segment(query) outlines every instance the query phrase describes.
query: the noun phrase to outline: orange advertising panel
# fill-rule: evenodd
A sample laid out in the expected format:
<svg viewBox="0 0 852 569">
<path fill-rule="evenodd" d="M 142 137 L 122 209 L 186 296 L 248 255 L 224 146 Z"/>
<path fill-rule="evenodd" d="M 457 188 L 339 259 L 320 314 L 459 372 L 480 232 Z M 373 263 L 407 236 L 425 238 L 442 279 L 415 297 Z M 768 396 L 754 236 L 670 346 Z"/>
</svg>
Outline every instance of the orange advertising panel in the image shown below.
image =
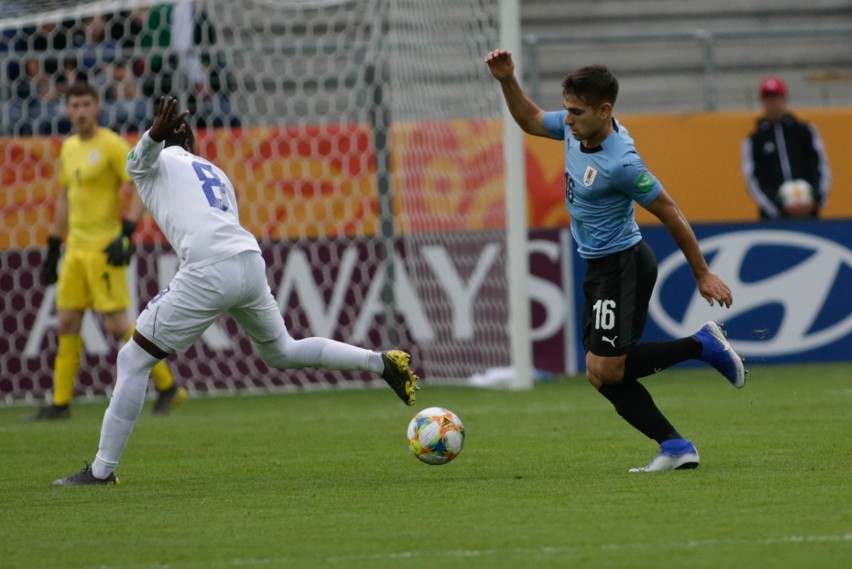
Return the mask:
<svg viewBox="0 0 852 569">
<path fill-rule="evenodd" d="M 198 132 L 198 153 L 220 166 L 231 177 L 237 192 L 242 224 L 259 238 L 275 240 L 341 236 L 366 236 L 375 234 L 378 227 L 377 172 L 370 131 L 368 125 L 333 125 L 295 128 L 248 128 L 226 132 L 216 131 Z M 391 133 L 393 163 L 399 165 L 391 181 L 399 231 L 465 231 L 499 228 L 504 226 L 501 127 L 500 121 L 459 121 L 396 124 Z M 0 139 L 0 164 L 4 185 L 0 200 L 4 231 L 0 235 L 0 248 L 40 247 L 45 243 L 59 189 L 57 169 L 61 138 Z M 136 239 L 160 241 L 164 239 L 151 220 L 145 219 Z"/>
<path fill-rule="evenodd" d="M 397 124 L 392 131 L 394 176 L 393 181 L 394 193 L 402 200 L 396 204 L 401 211 L 400 230 L 404 232 L 465 231 L 501 228 L 505 226 L 505 191 L 503 185 L 502 122 L 492 120 L 456 120 L 443 122 L 425 122 Z"/>
<path fill-rule="evenodd" d="M 627 127 L 647 165 L 677 202 L 691 222 L 749 221 L 758 219 L 757 209 L 747 192 L 740 164 L 740 149 L 742 141 L 752 130 L 757 114 L 743 112 L 719 112 L 684 115 L 624 115 L 617 118 Z M 534 227 L 564 225 L 569 221 L 564 205 L 564 152 L 562 142 L 528 136 L 526 140 L 530 225 Z M 849 144 L 849 133 L 852 129 L 852 109 L 795 111 L 800 118 L 813 122 L 823 138 L 832 172 L 832 184 L 827 206 L 823 211 L 824 218 L 852 218 L 852 169 L 846 166 L 844 153 Z M 655 222 L 656 218 L 637 207 L 637 220 L 641 223 Z"/>
<path fill-rule="evenodd" d="M 213 160 L 227 172 L 237 188 L 242 223 L 259 238 L 273 240 L 341 236 L 369 236 L 378 230 L 376 161 L 368 125 L 333 125 L 303 128 L 258 127 L 226 132 L 210 131 L 199 133 L 199 153 Z M 471 231 L 503 228 L 505 223 L 501 131 L 501 121 L 459 120 L 442 122 L 396 124 L 391 132 L 393 175 L 391 182 L 397 216 L 398 232 Z M 740 144 L 754 124 L 755 113 L 720 112 L 711 114 L 619 116 L 635 140 L 640 154 L 692 222 L 745 221 L 757 219 L 756 208 L 747 193 L 740 168 Z M 57 167 L 61 138 L 0 138 L 0 176 L 4 185 L 0 197 L 0 249 L 41 247 L 45 242 L 59 188 Z M 564 204 L 564 154 L 561 142 L 528 136 L 526 140 L 529 227 L 556 227 L 570 223 Z M 852 218 L 852 169 L 846 168 L 843 155 L 852 127 L 852 109 L 806 110 L 798 114 L 816 125 L 824 140 L 833 173 L 832 190 L 824 214 L 825 218 Z M 149 218 L 138 237 L 150 241 L 163 239 Z M 640 207 L 636 217 L 641 223 L 656 221 Z"/>
<path fill-rule="evenodd" d="M 52 213 L 53 202 L 57 192 L 56 186 L 59 174 L 59 163 L 58 159 L 61 140 L 52 138 L 8 139 L 0 138 L 0 179 L 2 183 L 0 194 L 0 218 L 3 228 L 0 232 L 0 249 L 21 248 L 35 245 L 45 243 Z"/>
<path fill-rule="evenodd" d="M 376 228 L 375 164 L 371 148 L 369 128 L 357 125 L 299 128 L 255 128 L 223 133 L 214 131 L 200 132 L 198 136 L 198 153 L 214 161 L 230 175 L 239 197 L 241 222 L 258 237 L 276 239 L 348 234 L 372 234 Z M 0 139 L 0 166 L 4 187 L 0 200 L 4 231 L 0 235 L 0 248 L 22 248 L 40 246 L 45 242 L 59 188 L 57 169 L 61 138 L 44 138 Z M 145 239 L 163 239 L 147 218 L 139 235 Z M 137 137 L 129 137 L 134 144 Z"/>
<path fill-rule="evenodd" d="M 362 235 L 375 233 L 377 226 L 377 199 L 375 193 L 375 164 L 369 128 L 361 125 L 333 125 L 296 128 L 253 128 L 235 132 L 208 131 L 199 138 L 198 153 L 220 166 L 231 178 L 238 196 L 241 223 L 257 237 L 271 240 L 309 238 L 342 235 Z"/>
</svg>

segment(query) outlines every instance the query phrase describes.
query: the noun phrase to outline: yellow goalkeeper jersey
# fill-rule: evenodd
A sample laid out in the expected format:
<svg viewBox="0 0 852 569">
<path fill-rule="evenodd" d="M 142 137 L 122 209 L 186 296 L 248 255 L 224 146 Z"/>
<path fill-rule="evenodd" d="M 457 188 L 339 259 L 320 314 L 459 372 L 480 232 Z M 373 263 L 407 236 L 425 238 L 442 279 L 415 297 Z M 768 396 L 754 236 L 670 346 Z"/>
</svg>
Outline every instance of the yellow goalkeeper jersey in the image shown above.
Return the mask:
<svg viewBox="0 0 852 569">
<path fill-rule="evenodd" d="M 68 205 L 68 228 L 67 245 L 84 248 L 103 248 L 119 234 L 121 229 L 120 206 L 120 191 L 123 185 L 131 180 L 125 169 L 126 156 L 131 148 L 130 144 L 113 131 L 100 127 L 92 138 L 84 141 L 76 134 L 63 141 L 60 153 L 60 183 L 67 189 Z"/>
</svg>

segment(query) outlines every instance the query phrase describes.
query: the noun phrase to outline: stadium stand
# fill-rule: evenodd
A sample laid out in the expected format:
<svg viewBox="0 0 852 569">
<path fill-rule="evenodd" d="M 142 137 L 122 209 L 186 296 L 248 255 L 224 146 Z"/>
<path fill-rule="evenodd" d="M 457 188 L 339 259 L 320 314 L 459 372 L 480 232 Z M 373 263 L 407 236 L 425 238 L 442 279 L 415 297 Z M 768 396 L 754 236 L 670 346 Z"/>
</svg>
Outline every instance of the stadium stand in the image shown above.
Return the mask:
<svg viewBox="0 0 852 569">
<path fill-rule="evenodd" d="M 0 69 L 0 94 L 6 103 L 2 107 L 0 135 L 24 136 L 69 133 L 70 125 L 63 115 L 63 96 L 69 84 L 76 80 L 84 80 L 95 86 L 101 94 L 101 124 L 123 133 L 140 131 L 152 117 L 151 96 L 178 87 L 189 93 L 186 105 L 195 112 L 198 126 L 239 126 L 240 122 L 230 105 L 230 90 L 236 87 L 221 52 L 216 51 L 216 33 L 201 10 L 187 31 L 192 38 L 191 57 L 180 61 L 170 43 L 172 5 L 164 4 L 52 21 L 35 12 L 32 23 L 5 27 L 0 34 L 0 53 L 4 57 Z"/>
<path fill-rule="evenodd" d="M 805 3 L 794 0 L 606 0 L 578 0 L 571 3 L 570 13 L 566 14 L 565 3 L 558 0 L 525 0 L 522 4 L 523 32 L 528 38 L 526 54 L 530 57 L 529 36 L 537 37 L 536 69 L 527 64 L 526 81 L 538 84 L 539 103 L 549 106 L 560 105 L 558 83 L 569 70 L 594 61 L 609 65 L 622 80 L 621 112 L 672 112 L 705 110 L 701 104 L 706 87 L 713 90 L 714 109 L 759 109 L 756 86 L 761 76 L 771 74 L 784 76 L 796 106 L 847 106 L 852 104 L 852 67 L 849 63 L 852 50 L 852 4 L 844 0 L 817 0 Z M 705 87 L 705 51 L 700 39 L 665 39 L 626 41 L 627 36 L 668 36 L 693 33 L 700 30 L 719 35 L 713 45 L 713 82 Z M 846 26 L 846 30 L 830 34 L 807 30 Z M 786 30 L 774 35 L 771 30 Z"/>
<path fill-rule="evenodd" d="M 67 134 L 69 127 L 61 112 L 62 95 L 70 80 L 81 76 L 96 84 L 104 96 L 102 123 L 123 132 L 135 132 L 150 118 L 150 98 L 154 93 L 195 84 L 186 102 L 199 119 L 199 126 L 234 126 L 267 122 L 272 117 L 334 115 L 346 107 L 353 87 L 364 87 L 365 75 L 352 63 L 369 59 L 376 21 L 343 14 L 330 20 L 330 29 L 318 30 L 311 11 L 294 11 L 285 19 L 271 18 L 261 3 L 247 4 L 241 11 L 225 0 L 198 2 L 203 18 L 196 15 L 190 49 L 192 61 L 180 60 L 168 33 L 174 7 L 164 4 L 87 17 L 76 21 L 46 22 L 3 31 L 0 38 L 2 99 L 2 135 Z M 591 62 L 608 64 L 622 80 L 621 112 L 686 112 L 717 109 L 758 109 L 755 86 L 760 77 L 769 73 L 785 77 L 797 106 L 842 106 L 852 104 L 852 33 L 852 4 L 844 0 L 818 0 L 806 4 L 793 0 L 714 0 L 710 2 L 663 0 L 576 0 L 568 11 L 563 0 L 525 0 L 521 3 L 522 29 L 525 39 L 525 80 L 533 97 L 548 108 L 560 106 L 559 81 L 569 70 Z M 451 84 L 459 78 L 452 68 L 413 56 L 404 63 L 432 76 L 435 88 L 428 93 L 428 102 L 458 117 L 470 116 L 468 96 L 455 97 Z M 459 2 L 446 5 L 438 16 L 449 21 L 470 17 L 471 4 Z M 396 24 L 417 17 L 416 4 L 401 2 L 390 11 Z M 392 102 L 394 116 L 405 120 L 407 94 L 401 93 Z M 353 56 L 343 64 L 331 45 L 350 44 Z M 416 54 L 418 46 L 407 45 L 404 32 L 387 39 Z M 324 38 L 310 50 L 303 49 L 307 37 Z M 287 57 L 281 57 L 282 47 L 293 46 Z M 835 34 L 816 31 L 840 27 Z"/>
</svg>

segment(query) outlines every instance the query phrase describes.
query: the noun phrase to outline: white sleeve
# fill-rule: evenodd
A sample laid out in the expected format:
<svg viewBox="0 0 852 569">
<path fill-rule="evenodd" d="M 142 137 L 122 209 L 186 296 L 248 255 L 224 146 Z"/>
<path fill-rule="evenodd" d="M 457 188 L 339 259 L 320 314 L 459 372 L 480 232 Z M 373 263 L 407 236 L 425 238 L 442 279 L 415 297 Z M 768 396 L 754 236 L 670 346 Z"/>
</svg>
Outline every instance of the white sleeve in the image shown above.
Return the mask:
<svg viewBox="0 0 852 569">
<path fill-rule="evenodd" d="M 777 206 L 767 195 L 763 190 L 755 174 L 755 165 L 753 155 L 753 142 L 750 135 L 743 140 L 741 147 L 741 169 L 747 185 L 747 189 L 750 196 L 760 209 L 770 218 L 775 219 L 780 218 L 780 212 Z"/>
<path fill-rule="evenodd" d="M 832 173 L 829 164 L 826 150 L 819 133 L 813 124 L 809 124 L 808 127 L 811 133 L 813 150 L 816 154 L 818 159 L 819 181 L 819 187 L 813 189 L 817 192 L 818 201 L 821 208 L 826 205 L 831 185 Z"/>
<path fill-rule="evenodd" d="M 158 142 L 153 141 L 150 136 L 148 131 L 146 131 L 135 146 L 128 155 L 126 169 L 128 174 L 134 179 L 143 177 L 156 170 L 159 157 L 161 152 L 165 146 L 164 141 Z"/>
</svg>

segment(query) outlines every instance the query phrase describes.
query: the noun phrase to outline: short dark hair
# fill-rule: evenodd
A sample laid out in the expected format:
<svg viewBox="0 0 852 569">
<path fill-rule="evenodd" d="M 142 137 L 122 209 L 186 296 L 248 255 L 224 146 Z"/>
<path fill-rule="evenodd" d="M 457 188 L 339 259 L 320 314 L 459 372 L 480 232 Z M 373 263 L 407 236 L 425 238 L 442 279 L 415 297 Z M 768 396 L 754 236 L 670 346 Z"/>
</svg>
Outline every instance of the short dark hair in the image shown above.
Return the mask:
<svg viewBox="0 0 852 569">
<path fill-rule="evenodd" d="M 562 82 L 563 96 L 571 94 L 575 96 L 585 103 L 591 105 L 599 105 L 607 101 L 614 106 L 617 98 L 619 87 L 617 79 L 604 65 L 592 65 L 583 67 L 565 77 Z"/>
<path fill-rule="evenodd" d="M 87 82 L 77 81 L 68 88 L 66 95 L 66 100 L 72 97 L 92 96 L 97 102 L 99 99 L 99 95 L 97 90 L 92 85 Z"/>
<path fill-rule="evenodd" d="M 184 128 L 183 132 L 177 133 L 172 133 L 166 138 L 164 147 L 176 146 L 193 149 L 195 148 L 195 138 L 194 133 L 188 121 L 184 119 L 185 128 Z"/>
</svg>

